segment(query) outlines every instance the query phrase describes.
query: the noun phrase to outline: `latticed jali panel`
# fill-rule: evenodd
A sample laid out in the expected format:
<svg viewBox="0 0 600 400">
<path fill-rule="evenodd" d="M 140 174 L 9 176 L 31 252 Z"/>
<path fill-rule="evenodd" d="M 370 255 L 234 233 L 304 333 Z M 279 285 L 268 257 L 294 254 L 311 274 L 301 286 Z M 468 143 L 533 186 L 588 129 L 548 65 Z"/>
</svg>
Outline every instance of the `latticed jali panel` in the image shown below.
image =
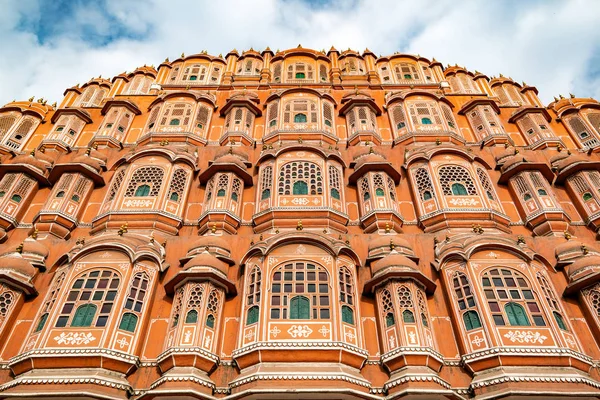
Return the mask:
<svg viewBox="0 0 600 400">
<path fill-rule="evenodd" d="M 131 197 L 135 194 L 137 187 L 144 184 L 147 184 L 151 187 L 148 196 L 153 197 L 157 196 L 160 190 L 164 174 L 164 170 L 159 167 L 143 167 L 136 170 L 130 180 L 125 195 L 127 197 Z"/>
<path fill-rule="evenodd" d="M 425 192 L 428 192 L 431 197 L 435 197 L 435 194 L 429 172 L 425 167 L 422 167 L 417 169 L 413 172 L 415 181 L 422 201 L 427 200 L 425 197 Z"/>
<path fill-rule="evenodd" d="M 439 169 L 439 177 L 443 192 L 444 195 L 450 196 L 454 195 L 451 188 L 453 183 L 461 183 L 466 189 L 469 196 L 477 195 L 477 189 L 468 171 L 464 167 L 453 165 L 447 165 L 449 166 L 444 166 Z"/>
<path fill-rule="evenodd" d="M 181 200 L 185 192 L 188 172 L 182 169 L 178 169 L 173 173 L 173 177 L 170 183 L 169 192 L 170 199 L 174 200 L 174 194 L 176 194 L 177 201 Z"/>
<path fill-rule="evenodd" d="M 278 191 L 280 195 L 289 195 L 293 194 L 293 190 L 294 184 L 300 181 L 305 183 L 309 192 L 304 194 L 315 195 L 319 195 L 323 194 L 323 188 L 321 168 L 313 162 L 292 162 L 286 164 L 280 169 L 279 178 Z"/>
</svg>

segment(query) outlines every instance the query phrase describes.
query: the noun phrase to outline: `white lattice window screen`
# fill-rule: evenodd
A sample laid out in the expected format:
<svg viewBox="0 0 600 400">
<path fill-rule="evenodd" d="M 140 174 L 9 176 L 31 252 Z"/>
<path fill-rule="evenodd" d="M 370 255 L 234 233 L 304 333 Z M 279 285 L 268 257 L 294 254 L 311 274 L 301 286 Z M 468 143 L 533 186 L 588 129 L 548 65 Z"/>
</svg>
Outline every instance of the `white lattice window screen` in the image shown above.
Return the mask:
<svg viewBox="0 0 600 400">
<path fill-rule="evenodd" d="M 192 120 L 193 110 L 193 104 L 181 102 L 179 103 L 168 103 L 163 106 L 163 111 L 161 116 L 159 125 L 160 125 L 162 131 L 187 131 Z"/>
<path fill-rule="evenodd" d="M 595 317 L 600 318 L 600 284 L 595 284 L 589 291 L 585 291 L 584 294 L 592 308 L 593 313 Z"/>
<path fill-rule="evenodd" d="M 132 113 L 123 107 L 117 107 L 109 111 L 101 125 L 99 133 L 102 136 L 109 136 L 121 139 L 128 130 L 133 118 Z"/>
<path fill-rule="evenodd" d="M 437 102 L 433 101 L 417 101 L 415 102 L 407 102 L 409 112 L 413 126 L 419 131 L 438 131 L 444 129 Z"/>
<path fill-rule="evenodd" d="M 590 112 L 585 114 L 586 117 L 588 121 L 595 131 L 596 134 L 600 134 L 600 112 Z"/>
<path fill-rule="evenodd" d="M 170 184 L 169 191 L 169 199 L 177 202 L 181 202 L 183 198 L 185 191 L 187 180 L 188 174 L 186 170 L 182 169 L 176 169 L 173 174 Z"/>
<path fill-rule="evenodd" d="M 511 105 L 511 101 L 507 94 L 502 86 L 497 86 L 493 87 L 493 89 L 494 94 L 499 98 L 501 106 L 502 105 Z"/>
<path fill-rule="evenodd" d="M 80 119 L 74 115 L 62 115 L 58 120 L 54 126 L 52 131 L 48 134 L 48 139 L 62 141 L 68 145 L 72 145 L 85 126 L 85 122 Z"/>
<path fill-rule="evenodd" d="M 153 78 L 143 75 L 138 74 L 129 82 L 127 86 L 124 94 L 128 94 L 132 95 L 139 94 L 147 94 L 150 87 L 153 81 Z"/>
<path fill-rule="evenodd" d="M 234 207 L 237 209 L 238 204 L 241 203 L 242 187 L 241 180 L 236 178 L 235 177 L 232 181 L 231 197 Z"/>
<path fill-rule="evenodd" d="M 80 176 L 77 181 L 75 185 L 74 184 L 73 194 L 78 196 L 80 199 L 87 194 L 88 189 L 92 186 L 92 181 L 88 178 L 84 176 Z"/>
<path fill-rule="evenodd" d="M 314 81 L 314 69 L 312 65 L 305 63 L 295 63 L 287 66 L 287 81 L 290 82 L 298 80 L 305 81 Z"/>
<path fill-rule="evenodd" d="M 446 104 L 441 104 L 440 106 L 449 130 L 455 133 L 459 133 L 457 125 L 454 116 L 450 107 Z"/>
<path fill-rule="evenodd" d="M 171 72 L 169 76 L 169 79 L 167 83 L 175 83 L 177 79 L 178 73 L 179 75 L 180 67 L 178 66 L 173 68 L 172 68 Z"/>
<path fill-rule="evenodd" d="M 527 195 L 531 196 L 531 190 L 528 182 L 521 176 L 518 176 L 514 178 L 514 182 L 521 199 L 525 200 L 523 196 Z"/>
<path fill-rule="evenodd" d="M 406 133 L 407 129 L 407 123 L 403 104 L 399 104 L 393 107 L 390 114 L 392 117 L 393 128 L 397 135 L 401 135 Z"/>
<path fill-rule="evenodd" d="M 548 304 L 553 311 L 561 312 L 560 304 L 555 293 L 547 279 L 538 272 L 536 275 L 538 282 L 542 289 Z"/>
<path fill-rule="evenodd" d="M 355 133 L 359 131 L 364 131 L 377 133 L 376 117 L 372 109 L 366 106 L 357 106 L 352 109 L 349 113 L 354 115 L 350 118 L 352 122 L 350 125 L 351 133 Z"/>
<path fill-rule="evenodd" d="M 596 132 L 592 129 L 590 129 L 579 115 L 572 115 L 565 119 L 565 120 L 573 133 L 577 138 L 581 144 L 587 147 L 593 148 L 600 145 L 600 142 L 596 136 Z"/>
<path fill-rule="evenodd" d="M 21 120 L 16 126 L 10 135 L 3 143 L 8 147 L 17 150 L 23 145 L 25 141 L 29 136 L 35 130 L 39 123 L 39 120 L 33 117 L 25 116 Z"/>
<path fill-rule="evenodd" d="M 150 290 L 149 285 L 150 280 L 148 276 L 145 272 L 138 272 L 132 277 L 127 291 L 127 295 L 123 309 L 124 312 L 133 313 L 139 317 L 141 316 L 145 299 Z"/>
<path fill-rule="evenodd" d="M 324 64 L 320 64 L 319 67 L 319 78 L 321 82 L 324 82 L 328 81 L 328 77 L 327 66 Z"/>
<path fill-rule="evenodd" d="M 121 186 L 123 182 L 125 174 L 125 169 L 123 168 L 116 172 L 113 179 L 113 182 L 108 193 L 107 200 L 108 201 L 112 201 L 115 197 L 117 192 Z"/>
<path fill-rule="evenodd" d="M 194 310 L 198 311 L 202 309 L 203 305 L 204 287 L 202 284 L 194 284 L 191 288 L 188 295 L 186 305 L 186 311 Z"/>
<path fill-rule="evenodd" d="M 238 62 L 238 67 L 237 74 L 242 75 L 260 75 L 261 67 L 262 69 L 262 64 L 260 60 L 252 58 L 248 58 Z"/>
<path fill-rule="evenodd" d="M 268 129 L 273 130 L 271 129 L 276 129 L 278 124 L 278 113 L 279 101 L 275 101 L 271 103 L 270 103 L 268 107 L 267 113 Z"/>
<path fill-rule="evenodd" d="M 582 194 L 590 191 L 588 184 L 585 179 L 581 176 L 579 175 L 578 175 L 568 178 L 568 180 L 575 188 L 579 194 Z"/>
<path fill-rule="evenodd" d="M 282 70 L 282 66 L 281 62 L 278 62 L 273 65 L 273 81 L 278 83 L 281 82 Z"/>
<path fill-rule="evenodd" d="M 491 108 L 486 106 L 478 106 L 478 109 L 481 109 L 482 114 L 486 120 L 487 124 L 490 128 L 490 132 L 494 134 L 505 134 L 503 126 L 499 119 L 497 113 L 493 112 Z"/>
<path fill-rule="evenodd" d="M 306 122 L 304 123 L 316 124 L 318 121 L 317 105 L 316 102 L 308 100 L 292 100 L 285 103 L 284 112 L 284 123 L 286 124 L 293 123 L 298 120 L 301 120 L 300 114 L 305 116 Z"/>
<path fill-rule="evenodd" d="M 519 106 L 525 104 L 521 95 L 517 90 L 516 87 L 510 84 L 502 84 L 504 85 L 494 86 L 493 90 L 497 97 L 500 99 L 501 105 L 514 106 Z"/>
<path fill-rule="evenodd" d="M 254 305 L 260 305 L 261 299 L 261 271 L 258 266 L 254 266 L 248 275 L 247 285 L 246 304 L 247 307 L 250 307 Z"/>
<path fill-rule="evenodd" d="M 508 96 L 513 104 L 521 105 L 525 104 L 525 103 L 522 96 L 514 85 L 503 85 L 506 89 Z"/>
<path fill-rule="evenodd" d="M 205 137 L 208 131 L 208 126 L 211 113 L 210 109 L 205 105 L 200 104 L 197 111 L 195 125 L 194 129 L 196 133 L 201 135 L 201 136 Z"/>
<path fill-rule="evenodd" d="M 208 68 L 208 64 L 193 64 L 184 66 L 181 78 L 182 83 L 183 82 L 204 83 L 205 81 Z"/>
<path fill-rule="evenodd" d="M 229 186 L 229 175 L 227 174 L 220 174 L 218 177 L 216 190 L 217 188 L 217 197 L 226 197 L 228 192 Z"/>
<path fill-rule="evenodd" d="M 80 105 L 83 107 L 95 107 L 99 106 L 104 98 L 108 92 L 108 89 L 100 88 L 98 89 L 97 89 L 92 99 L 85 105 Z"/>
<path fill-rule="evenodd" d="M 390 198 L 394 203 L 396 200 L 396 188 L 393 179 L 386 175 L 387 184 L 388 190 L 390 197 Z M 395 206 L 394 204 L 394 208 L 396 208 Z"/>
<path fill-rule="evenodd" d="M 180 287 L 176 292 L 174 297 L 170 320 L 170 331 L 172 332 L 175 327 L 181 323 L 182 316 L 183 306 L 185 291 L 184 287 Z"/>
<path fill-rule="evenodd" d="M 152 110 L 148 119 L 147 124 L 146 130 L 151 130 L 156 127 L 156 122 L 158 119 L 161 110 L 159 109 L 162 108 L 158 105 L 154 106 Z"/>
<path fill-rule="evenodd" d="M 213 198 L 216 175 L 215 175 L 207 182 L 205 196 L 205 204 L 208 208 L 210 205 L 209 201 Z"/>
<path fill-rule="evenodd" d="M 57 299 L 58 294 L 62 286 L 66 276 L 66 272 L 59 273 L 47 295 L 46 299 L 41 309 L 41 314 L 49 313 L 52 309 Z"/>
<path fill-rule="evenodd" d="M 453 196 L 452 187 L 453 183 L 458 183 L 464 186 L 469 196 L 473 196 L 477 195 L 476 187 L 468 171 L 463 167 L 455 165 L 447 165 L 440 168 L 438 172 L 441 186 L 444 195 L 449 196 Z"/>
<path fill-rule="evenodd" d="M 343 67 L 343 70 L 344 74 L 353 75 L 360 75 L 365 73 L 365 70 L 363 61 L 355 58 L 354 57 L 350 57 L 345 60 Z"/>
<path fill-rule="evenodd" d="M 96 91 L 96 86 L 88 86 L 84 91 L 78 98 L 78 100 L 75 104 L 75 105 L 81 107 L 85 107 L 89 105 Z"/>
<path fill-rule="evenodd" d="M 21 174 L 21 175 L 18 180 L 14 190 L 13 194 L 17 194 L 24 198 L 26 196 L 27 196 L 34 185 L 34 180 L 26 176 Z"/>
<path fill-rule="evenodd" d="M 489 200 L 497 201 L 497 197 L 494 189 L 490 182 L 488 175 L 485 170 L 481 168 L 477 168 L 477 175 L 482 186 Z"/>
<path fill-rule="evenodd" d="M 358 185 L 360 192 L 360 199 L 362 200 L 364 208 L 367 212 L 371 210 L 371 198 L 374 193 L 371 193 L 371 188 L 369 182 L 368 175 L 364 175 L 366 176 L 362 178 L 358 181 Z"/>
<path fill-rule="evenodd" d="M 385 83 L 392 83 L 390 72 L 390 68 L 389 64 L 385 63 L 386 64 L 381 65 L 379 69 L 380 74 L 382 82 Z"/>
<path fill-rule="evenodd" d="M 597 171 L 587 171 L 585 172 L 588 178 L 591 182 L 594 187 L 595 187 L 596 191 L 600 191 L 600 173 Z"/>
<path fill-rule="evenodd" d="M 337 194 L 337 199 L 341 200 L 343 193 L 341 186 L 341 175 L 340 171 L 337 167 L 330 165 L 328 168 L 328 174 L 330 193 L 333 199 Z"/>
<path fill-rule="evenodd" d="M 225 126 L 226 131 L 233 132 L 231 131 L 238 132 L 238 131 L 245 132 L 249 132 L 251 128 L 252 124 L 254 120 L 254 114 L 244 107 L 233 107 L 227 114 Z"/>
<path fill-rule="evenodd" d="M 397 288 L 397 297 L 400 315 L 404 311 L 408 311 L 412 312 L 414 317 L 414 305 L 411 290 L 407 287 L 403 285 Z"/>
<path fill-rule="evenodd" d="M 420 80 L 421 78 L 416 65 L 409 63 L 401 63 L 394 66 L 394 70 L 398 84 L 404 81 Z"/>
<path fill-rule="evenodd" d="M 10 312 L 14 308 L 16 301 L 16 296 L 6 285 L 0 284 L 0 329 L 3 328 L 3 325 L 7 318 Z"/>
<path fill-rule="evenodd" d="M 4 176 L 0 182 L 0 190 L 7 192 L 6 191 L 12 186 L 16 179 L 17 175 L 18 174 L 9 173 Z"/>
<path fill-rule="evenodd" d="M 279 183 L 278 189 L 279 195 L 292 195 L 294 186 L 298 182 L 303 182 L 306 186 L 308 191 L 307 195 L 323 195 L 323 186 L 321 169 L 316 163 L 296 161 L 285 164 L 280 170 Z"/>
<path fill-rule="evenodd" d="M 388 314 L 392 314 L 392 318 L 395 318 L 395 308 L 392 296 L 389 290 L 385 289 L 381 291 L 381 315 L 384 320 Z"/>
<path fill-rule="evenodd" d="M 457 73 L 456 75 L 449 78 L 451 85 L 453 89 L 453 92 L 458 93 L 479 93 L 479 90 L 477 90 L 474 83 L 472 79 L 468 74 L 462 73 Z"/>
<path fill-rule="evenodd" d="M 417 294 L 417 303 L 419 311 L 421 315 L 421 320 L 428 323 L 429 319 L 429 315 L 427 307 L 427 303 L 424 295 L 423 294 L 422 290 L 418 289 L 416 290 Z"/>
<path fill-rule="evenodd" d="M 210 293 L 207 303 L 207 316 L 211 314 L 214 318 L 214 323 L 213 328 L 217 328 L 218 324 L 220 305 L 220 297 L 221 297 L 217 291 L 213 289 Z"/>
<path fill-rule="evenodd" d="M 156 197 L 160 191 L 163 180 L 164 170 L 159 167 L 152 166 L 150 167 L 142 167 L 135 170 L 129 182 L 127 189 L 125 193 L 125 197 L 130 197 L 134 196 L 138 187 L 142 185 L 146 185 L 150 186 L 149 197 Z"/>
<path fill-rule="evenodd" d="M 536 113 L 531 115 L 530 116 L 536 125 L 537 124 L 540 133 L 541 133 L 542 137 L 550 138 L 555 136 L 552 130 L 549 125 L 549 124 L 543 116 L 543 115 L 539 113 Z"/>
<path fill-rule="evenodd" d="M 332 130 L 334 124 L 333 115 L 333 108 L 332 104 L 327 101 L 323 101 L 323 118 L 324 128 L 328 130 Z"/>
<path fill-rule="evenodd" d="M 6 112 L 1 114 L 0 115 L 0 136 L 7 134 L 11 129 L 15 123 L 21 116 L 21 114 L 17 112 Z"/>
<path fill-rule="evenodd" d="M 414 170 L 413 174 L 417 189 L 421 200 L 424 201 L 435 197 L 435 194 L 429 172 L 426 167 L 421 167 Z"/>
<path fill-rule="evenodd" d="M 476 134 L 479 140 L 484 139 L 489 136 L 491 132 L 489 131 L 488 126 L 482 115 L 481 111 L 477 106 L 477 108 L 467 113 L 467 117 L 472 128 Z"/>
<path fill-rule="evenodd" d="M 220 81 L 222 67 L 221 67 L 217 65 L 213 65 L 212 68 L 210 76 L 210 84 L 218 84 Z"/>
</svg>

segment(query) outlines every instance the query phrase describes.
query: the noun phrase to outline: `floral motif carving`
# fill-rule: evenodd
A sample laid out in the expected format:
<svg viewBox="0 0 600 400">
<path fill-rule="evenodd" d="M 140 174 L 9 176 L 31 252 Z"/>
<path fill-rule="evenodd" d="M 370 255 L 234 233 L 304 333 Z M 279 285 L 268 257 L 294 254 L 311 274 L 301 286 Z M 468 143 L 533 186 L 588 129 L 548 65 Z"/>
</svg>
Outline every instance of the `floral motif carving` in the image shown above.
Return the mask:
<svg viewBox="0 0 600 400">
<path fill-rule="evenodd" d="M 88 332 L 89 333 L 72 333 L 74 332 L 67 333 L 62 332 L 62 333 L 54 338 L 57 344 L 76 345 L 80 345 L 82 344 L 86 345 L 96 340 L 92 333 Z"/>
<path fill-rule="evenodd" d="M 313 331 L 306 325 L 292 325 L 291 328 L 287 331 L 291 336 L 293 338 L 308 338 Z"/>
<path fill-rule="evenodd" d="M 531 344 L 538 343 L 543 344 L 547 337 L 538 332 L 526 331 L 521 331 L 517 330 L 515 331 L 510 331 L 505 334 L 504 337 L 508 338 L 511 342 L 516 343 L 514 342 L 521 343 L 533 343 Z"/>
</svg>

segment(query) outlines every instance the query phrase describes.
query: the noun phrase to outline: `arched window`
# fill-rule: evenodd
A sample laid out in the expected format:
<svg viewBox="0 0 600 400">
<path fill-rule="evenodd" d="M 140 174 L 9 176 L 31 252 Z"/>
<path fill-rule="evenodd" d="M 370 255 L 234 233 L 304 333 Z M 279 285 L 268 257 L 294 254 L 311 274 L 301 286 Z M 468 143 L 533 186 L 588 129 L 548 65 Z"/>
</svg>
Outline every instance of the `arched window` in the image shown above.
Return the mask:
<svg viewBox="0 0 600 400">
<path fill-rule="evenodd" d="M 340 200 L 341 196 L 340 195 L 341 186 L 340 171 L 334 166 L 330 165 L 328 169 L 329 174 L 328 174 L 330 190 L 331 197 L 335 199 Z"/>
<path fill-rule="evenodd" d="M 188 324 L 193 324 L 197 323 L 198 319 L 198 312 L 195 310 L 190 310 L 186 315 L 185 323 Z"/>
<path fill-rule="evenodd" d="M 426 302 L 425 298 L 422 291 L 419 289 L 417 289 L 417 302 L 419 310 L 422 323 L 424 327 L 428 327 L 429 324 L 428 319 L 428 314 Z"/>
<path fill-rule="evenodd" d="M 71 326 L 91 326 L 95 317 L 95 327 L 102 327 L 106 326 L 109 317 L 116 298 L 120 282 L 119 276 L 114 272 L 110 270 L 92 270 L 80 275 L 73 283 L 56 323 L 56 327 L 66 327 L 71 315 L 74 310 L 78 310 L 77 315 L 71 321 Z M 99 311 L 97 319 L 95 314 L 97 309 Z M 73 325 L 86 323 L 88 325 Z M 82 308 L 87 305 L 94 306 Z"/>
<path fill-rule="evenodd" d="M 173 126 L 177 126 L 180 125 L 180 119 L 175 118 L 170 120 L 169 125 Z"/>
<path fill-rule="evenodd" d="M 421 167 L 413 171 L 414 179 L 420 196 L 422 201 L 428 200 L 433 198 L 433 188 L 428 169 Z"/>
<path fill-rule="evenodd" d="M 64 191 L 60 191 L 56 194 L 56 198 L 60 198 L 64 197 L 65 193 Z"/>
<path fill-rule="evenodd" d="M 354 315 L 353 311 L 349 306 L 343 305 L 342 308 L 342 321 L 349 324 L 354 325 Z"/>
<path fill-rule="evenodd" d="M 426 117 L 425 117 L 421 119 L 421 124 L 425 125 L 429 125 L 433 123 L 432 122 L 430 118 Z"/>
<path fill-rule="evenodd" d="M 248 325 L 258 322 L 259 316 L 259 307 L 257 306 L 253 306 L 248 310 L 247 314 L 247 318 L 246 323 Z"/>
<path fill-rule="evenodd" d="M 395 311 L 394 309 L 394 305 L 391 294 L 387 289 L 384 289 L 381 294 L 382 309 L 382 313 L 385 320 L 385 327 L 392 327 L 395 323 L 395 319 L 394 315 Z"/>
<path fill-rule="evenodd" d="M 511 326 L 531 326 L 524 308 L 519 304 L 510 302 L 505 305 L 505 311 Z"/>
<path fill-rule="evenodd" d="M 538 272 L 536 276 L 539 283 L 541 287 L 545 297 L 548 304 L 552 310 L 553 316 L 556 321 L 559 328 L 563 330 L 568 331 L 566 324 L 561 314 L 562 314 L 561 306 L 553 288 L 551 286 L 548 280 L 539 272 Z"/>
<path fill-rule="evenodd" d="M 11 198 L 11 200 L 17 203 L 20 203 L 22 199 L 22 198 L 23 197 L 18 194 L 14 194 Z"/>
<path fill-rule="evenodd" d="M 325 269 L 315 264 L 306 262 L 287 263 L 274 270 L 271 289 L 271 305 L 270 310 L 272 319 L 299 319 L 302 315 L 302 319 L 330 319 L 330 303 L 329 278 Z M 307 305 L 307 315 L 303 305 Z"/>
<path fill-rule="evenodd" d="M 461 183 L 453 183 L 451 187 L 452 195 L 461 196 L 469 195 L 468 194 L 466 187 Z"/>
<path fill-rule="evenodd" d="M 496 198 L 493 187 L 489 181 L 487 173 L 481 168 L 477 168 L 477 175 L 481 184 L 485 191 L 487 196 L 490 200 L 494 201 L 497 199 Z"/>
<path fill-rule="evenodd" d="M 398 302 L 399 306 L 402 311 L 402 318 L 404 323 L 415 323 L 414 310 L 414 306 L 411 293 L 409 288 L 405 286 L 400 286 L 397 290 Z"/>
<path fill-rule="evenodd" d="M 591 193 L 587 192 L 585 193 L 584 193 L 582 197 L 584 201 L 588 201 L 592 199 L 593 199 L 593 197 Z"/>
<path fill-rule="evenodd" d="M 511 269 L 499 268 L 494 268 L 485 272 L 482 278 L 482 283 L 486 299 L 494 321 L 497 326 L 505 326 L 507 318 L 510 325 L 523 326 L 529 326 L 531 319 L 536 326 L 546 326 L 542 311 L 535 298 L 534 292 L 523 275 Z"/>
<path fill-rule="evenodd" d="M 346 267 L 340 267 L 339 272 L 339 291 L 340 301 L 342 305 L 342 321 L 354 325 L 354 290 L 353 277 L 351 271 Z"/>
<path fill-rule="evenodd" d="M 150 186 L 145 184 L 143 185 L 138 186 L 135 192 L 134 197 L 144 197 L 149 195 L 150 191 Z"/>
<path fill-rule="evenodd" d="M 210 328 L 214 328 L 216 324 L 216 316 L 219 312 L 220 301 L 218 293 L 216 290 L 212 290 L 208 298 L 207 305 L 207 312 L 208 314 L 206 318 L 206 326 Z"/>
<path fill-rule="evenodd" d="M 40 318 L 34 332 L 38 332 L 42 330 L 45 325 L 46 322 L 49 315 L 48 313 L 44 313 Z"/>
<path fill-rule="evenodd" d="M 474 329 L 481 328 L 481 322 L 479 316 L 476 311 L 471 310 L 466 312 L 463 315 L 463 319 L 465 326 L 466 330 L 469 331 Z"/>
<path fill-rule="evenodd" d="M 310 162 L 292 162 L 284 165 L 280 170 L 279 185 L 279 195 L 285 195 L 298 194 L 321 195 L 323 194 L 323 186 L 321 169 L 317 164 Z M 297 186 L 296 184 L 300 182 L 303 182 Z"/>
<path fill-rule="evenodd" d="M 363 201 L 367 201 L 370 200 L 370 192 L 369 181 L 367 175 L 360 180 L 360 190 L 362 193 Z"/>
<path fill-rule="evenodd" d="M 247 306 L 252 306 L 248 309 L 247 316 L 247 324 L 254 323 L 258 321 L 259 313 L 259 307 L 261 296 L 261 272 L 258 266 L 255 266 L 250 272 L 248 276 L 248 281 L 246 303 Z"/>
<path fill-rule="evenodd" d="M 299 113 L 294 116 L 294 122 L 297 123 L 305 123 L 307 122 L 307 118 L 305 114 Z"/>
<path fill-rule="evenodd" d="M 56 301 L 59 292 L 62 287 L 66 275 L 65 271 L 58 274 L 58 275 L 51 288 L 48 292 L 46 299 L 41 309 L 42 314 L 38 321 L 34 333 L 41 331 L 44 327 L 47 321 L 49 314 L 53 307 Z"/>
<path fill-rule="evenodd" d="M 187 179 L 187 172 L 183 169 L 178 169 L 173 173 L 173 177 L 171 180 L 169 190 L 170 195 L 169 196 L 170 200 L 177 202 L 182 198 L 186 187 Z"/>
<path fill-rule="evenodd" d="M 183 302 L 184 291 L 184 287 L 180 287 L 177 291 L 174 298 L 172 311 L 171 318 L 171 328 L 175 328 L 179 323 L 180 313 L 182 312 Z"/>
<path fill-rule="evenodd" d="M 136 324 L 137 326 L 138 316 L 132 313 L 124 313 L 121 322 L 119 326 L 119 329 L 131 332 L 135 332 Z"/>
<path fill-rule="evenodd" d="M 466 195 L 473 196 L 478 194 L 475 186 L 468 171 L 463 167 L 455 165 L 447 165 L 439 168 L 439 176 L 440 182 L 444 195 L 448 196 L 457 195 Z"/>
<path fill-rule="evenodd" d="M 125 195 L 126 197 L 143 196 L 147 196 L 156 197 L 160 190 L 163 181 L 164 173 L 163 168 L 151 166 L 153 167 L 146 167 L 138 168 L 133 174 L 129 182 Z M 140 189 L 143 186 L 149 186 L 149 189 Z M 140 194 L 137 194 L 139 189 Z"/>
<path fill-rule="evenodd" d="M 1 283 L 0 284 L 0 329 L 9 314 L 10 310 L 14 307 L 15 303 L 15 299 L 12 291 L 8 291 L 8 287 Z"/>
<path fill-rule="evenodd" d="M 270 198 L 271 194 L 270 188 L 269 190 L 268 188 L 263 190 L 261 196 L 261 200 L 264 200 Z"/>
<path fill-rule="evenodd" d="M 77 308 L 75 314 L 71 323 L 71 327 L 88 327 L 92 324 L 97 308 L 97 306 L 93 304 L 84 304 Z"/>
<path fill-rule="evenodd" d="M 307 195 L 308 193 L 308 185 L 303 181 L 298 181 L 294 183 L 293 190 L 293 194 L 296 195 Z"/>
<path fill-rule="evenodd" d="M 303 63 L 296 63 L 288 66 L 287 75 L 288 80 L 298 79 L 302 79 L 313 80 L 314 78 L 313 70 L 313 66 L 309 64 Z"/>
<path fill-rule="evenodd" d="M 271 191 L 273 175 L 273 171 L 272 166 L 267 166 L 262 169 L 261 184 L 261 200 L 265 200 L 271 198 Z"/>
<path fill-rule="evenodd" d="M 463 320 L 467 331 L 481 327 L 481 322 L 477 310 L 475 298 L 469 281 L 466 275 L 461 272 L 457 272 L 452 279 L 452 283 L 457 302 L 458 308 L 460 312 L 467 311 L 463 313 Z"/>
</svg>

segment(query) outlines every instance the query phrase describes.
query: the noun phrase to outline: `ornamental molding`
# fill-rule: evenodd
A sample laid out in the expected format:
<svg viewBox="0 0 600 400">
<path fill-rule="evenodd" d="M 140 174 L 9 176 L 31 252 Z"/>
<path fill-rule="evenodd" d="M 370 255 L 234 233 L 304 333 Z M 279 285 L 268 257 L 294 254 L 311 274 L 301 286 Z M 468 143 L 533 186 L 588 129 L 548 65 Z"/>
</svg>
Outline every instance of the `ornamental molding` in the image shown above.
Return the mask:
<svg viewBox="0 0 600 400">
<path fill-rule="evenodd" d="M 291 342 L 288 341 L 284 342 L 271 341 L 269 342 L 257 342 L 235 350 L 231 353 L 234 358 L 250 352 L 258 350 L 285 349 L 312 348 L 318 350 L 328 350 L 326 349 L 336 350 L 343 349 L 365 358 L 368 357 L 368 352 L 365 350 L 355 346 L 342 342 L 307 342 L 303 341 Z"/>
<path fill-rule="evenodd" d="M 523 343 L 538 343 L 543 344 L 547 337 L 538 332 L 526 331 L 525 330 L 521 331 L 517 330 L 513 331 L 512 330 L 503 335 L 503 336 L 508 339 L 512 342 Z"/>
<path fill-rule="evenodd" d="M 184 354 L 188 354 L 199 355 L 212 361 L 218 363 L 220 358 L 215 354 L 205 350 L 199 347 L 172 347 L 160 354 L 157 358 L 157 363 L 161 362 L 165 359 L 173 355 Z"/>
<path fill-rule="evenodd" d="M 138 367 L 140 366 L 140 362 L 139 357 L 130 355 L 120 351 L 98 348 L 86 348 L 82 349 L 64 348 L 59 349 L 38 349 L 26 352 L 14 357 L 9 360 L 9 367 L 12 367 L 16 364 L 26 359 L 31 358 L 53 357 L 76 356 L 82 356 L 86 357 L 95 356 L 99 356 L 106 357 L 132 364 Z"/>
<path fill-rule="evenodd" d="M 562 356 L 571 356 L 583 362 L 591 365 L 593 362 L 592 358 L 581 353 L 565 348 L 532 347 L 495 347 L 472 353 L 466 354 L 461 357 L 461 363 L 466 364 L 475 361 L 481 360 L 499 355 L 518 356 Z"/>
<path fill-rule="evenodd" d="M 118 383 L 109 380 L 94 378 L 30 378 L 20 377 L 0 386 L 0 392 L 4 391 L 13 387 L 21 385 L 31 385 L 50 384 L 57 385 L 80 384 L 93 384 L 112 388 L 129 392 L 133 391 L 132 390 L 131 386 Z"/>
<path fill-rule="evenodd" d="M 254 374 L 254 375 L 233 381 L 229 384 L 232 389 L 258 380 L 330 380 L 339 380 L 367 388 L 370 388 L 370 381 L 359 379 L 351 375 L 345 374 L 321 374 L 317 375 L 309 374 L 296 375 L 288 374 Z"/>
<path fill-rule="evenodd" d="M 553 376 L 506 376 L 498 378 L 499 377 L 492 378 L 471 384 L 471 388 L 474 389 L 500 384 L 512 382 L 533 382 L 537 383 L 544 382 L 557 384 L 564 383 L 580 383 L 588 385 L 600 390 L 600 383 L 591 379 L 584 377 L 575 377 Z"/>
<path fill-rule="evenodd" d="M 405 354 L 413 354 L 426 355 L 430 356 L 443 363 L 443 356 L 439 353 L 433 349 L 429 347 L 398 347 L 390 351 L 381 355 L 381 362 L 384 363 L 398 356 L 402 356 Z"/>
<path fill-rule="evenodd" d="M 86 345 L 96 340 L 92 333 L 88 332 L 87 333 L 71 332 L 68 333 L 62 332 L 57 336 L 53 338 L 59 345 L 63 344 L 70 345 L 82 345 L 80 344 Z"/>
<path fill-rule="evenodd" d="M 436 376 L 432 375 L 414 375 L 406 375 L 400 378 L 386 382 L 384 388 L 386 391 L 396 386 L 411 382 L 434 382 L 439 385 L 449 390 L 451 389 L 451 385 L 445 381 Z"/>
<path fill-rule="evenodd" d="M 209 388 L 214 389 L 215 387 L 214 383 L 194 376 L 189 376 L 174 376 L 162 377 L 157 380 L 150 386 L 150 390 L 152 390 L 166 382 L 191 382 L 196 383 Z"/>
</svg>

